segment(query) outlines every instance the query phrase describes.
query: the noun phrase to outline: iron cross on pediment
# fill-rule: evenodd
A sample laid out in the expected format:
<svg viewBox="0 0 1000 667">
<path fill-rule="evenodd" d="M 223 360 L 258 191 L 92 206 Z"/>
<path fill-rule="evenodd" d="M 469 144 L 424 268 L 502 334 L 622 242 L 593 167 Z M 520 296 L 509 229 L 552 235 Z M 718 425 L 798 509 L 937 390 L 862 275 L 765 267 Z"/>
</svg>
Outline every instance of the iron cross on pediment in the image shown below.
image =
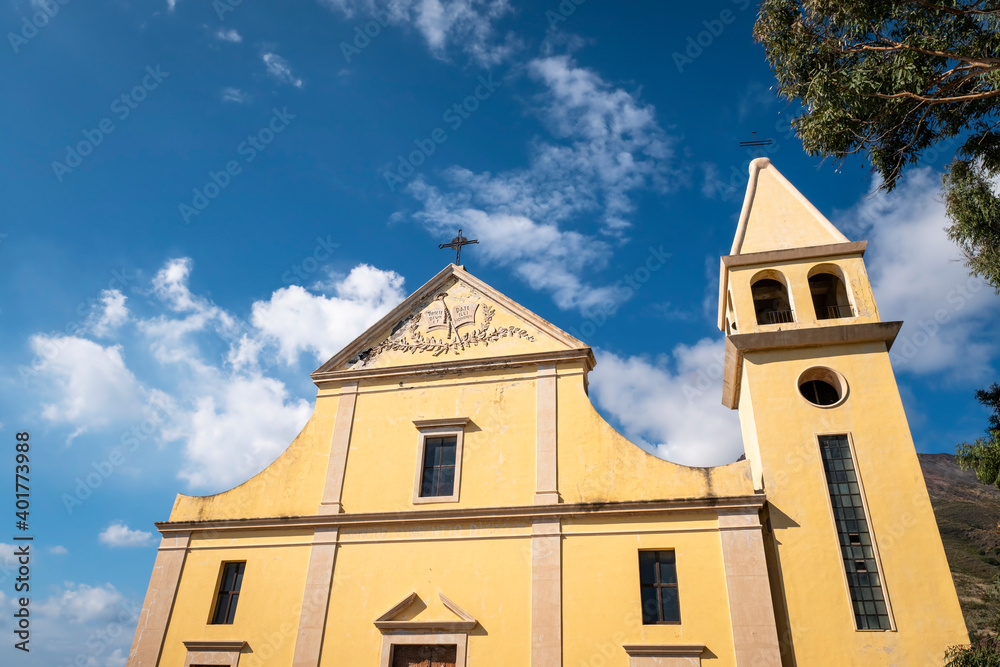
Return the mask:
<svg viewBox="0 0 1000 667">
<path fill-rule="evenodd" d="M 439 249 L 450 248 L 456 250 L 456 265 L 461 265 L 460 257 L 462 247 L 466 245 L 479 244 L 478 240 L 469 240 L 462 235 L 462 229 L 458 229 L 458 235 L 449 243 L 439 245 Z"/>
</svg>

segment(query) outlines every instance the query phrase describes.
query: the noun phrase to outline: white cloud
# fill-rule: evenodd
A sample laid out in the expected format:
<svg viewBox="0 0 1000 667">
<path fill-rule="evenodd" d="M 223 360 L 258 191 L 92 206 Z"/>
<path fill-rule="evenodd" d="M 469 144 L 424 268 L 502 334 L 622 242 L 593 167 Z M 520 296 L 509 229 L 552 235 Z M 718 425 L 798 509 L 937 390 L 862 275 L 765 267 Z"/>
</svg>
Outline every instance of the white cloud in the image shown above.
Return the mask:
<svg viewBox="0 0 1000 667">
<path fill-rule="evenodd" d="M 513 33 L 509 33 L 502 39 L 496 37 L 494 24 L 514 11 L 509 0 L 319 0 L 323 4 L 341 13 L 347 18 L 367 19 L 371 16 L 383 24 L 409 25 L 418 30 L 433 56 L 446 59 L 449 49 L 459 48 L 481 66 L 495 65 L 507 59 L 520 45 Z"/>
<path fill-rule="evenodd" d="M 947 238 L 945 228 L 949 225 L 940 196 L 940 173 L 926 168 L 909 171 L 895 191 L 863 199 L 837 222 L 841 227 L 870 241 L 866 261 L 882 321 L 903 320 L 904 326 L 891 352 L 897 370 L 919 374 L 946 372 L 950 378 L 982 381 L 993 374 L 990 365 L 999 350 L 994 330 L 1000 303 L 993 290 L 981 280 L 970 276 L 957 246 Z"/>
<path fill-rule="evenodd" d="M 333 296 L 316 295 L 300 286 L 295 285 L 275 291 L 269 300 L 253 303 L 251 321 L 267 341 L 276 344 L 284 361 L 289 364 L 296 363 L 301 352 L 312 352 L 315 359 L 322 362 L 334 354 L 406 297 L 402 290 L 404 279 L 393 271 L 383 271 L 364 264 L 354 267 L 346 277 L 331 284 Z M 241 342 L 240 354 L 247 354 L 242 346 L 256 344 L 251 341 Z"/>
<path fill-rule="evenodd" d="M 536 110 L 557 140 L 550 143 L 538 141 L 532 145 L 529 167 L 497 173 L 476 173 L 457 166 L 445 171 L 443 186 L 435 186 L 418 177 L 406 190 L 424 205 L 415 217 L 436 234 L 452 232 L 458 225 L 485 242 L 480 252 L 484 258 L 496 264 L 509 267 L 532 287 L 550 292 L 559 307 L 585 310 L 614 299 L 612 287 L 592 287 L 585 278 L 604 267 L 611 254 L 613 244 L 621 243 L 630 224 L 628 218 L 635 208 L 631 195 L 642 189 L 668 190 L 675 178 L 668 167 L 672 157 L 671 140 L 656 123 L 655 110 L 624 90 L 609 85 L 594 72 L 576 65 L 567 55 L 532 60 L 528 68 L 533 78 L 543 85 L 543 92 L 536 97 Z M 578 221 L 588 230 L 596 213 L 601 221 L 600 236 L 570 228 Z"/>
<path fill-rule="evenodd" d="M 92 622 L 109 621 L 117 617 L 126 600 L 122 594 L 110 583 L 94 587 L 84 584 L 78 584 L 67 582 L 65 590 L 38 604 L 40 612 L 47 617 L 80 624 Z"/>
<path fill-rule="evenodd" d="M 36 335 L 29 340 L 41 360 L 33 370 L 45 381 L 44 418 L 73 430 L 69 440 L 127 417 L 132 425 L 151 415 L 158 428 L 153 437 L 158 444 L 179 443 L 178 475 L 192 487 L 218 490 L 243 481 L 268 465 L 292 440 L 309 419 L 313 406 L 307 401 L 292 395 L 285 384 L 266 373 L 272 367 L 298 364 L 303 351 L 321 361 L 332 355 L 404 298 L 402 276 L 362 264 L 328 285 L 330 297 L 296 286 L 281 289 L 252 305 L 251 323 L 244 322 L 189 287 L 194 264 L 188 257 L 168 260 L 152 279 L 145 307 L 154 309 L 146 318 L 136 317 L 137 343 L 134 353 L 148 352 L 161 367 L 152 371 L 160 387 L 152 388 L 140 381 L 126 365 L 123 345 L 105 346 L 83 337 Z M 116 523 L 100 534 L 102 543 L 118 546 L 145 542 L 151 535 Z"/>
<path fill-rule="evenodd" d="M 269 52 L 262 55 L 268 73 L 280 83 L 289 84 L 300 89 L 303 85 L 303 81 L 295 76 L 292 72 L 291 67 L 287 60 L 275 53 Z"/>
<path fill-rule="evenodd" d="M 12 544 L 0 543 L 0 584 L 11 577 L 12 573 L 16 573 L 18 563 L 15 555 L 16 546 Z"/>
<path fill-rule="evenodd" d="M 219 29 L 215 34 L 216 39 L 231 43 L 238 43 L 242 42 L 243 38 L 236 29 Z"/>
<path fill-rule="evenodd" d="M 603 351 L 597 354 L 598 364 L 591 376 L 591 393 L 599 410 L 621 425 L 627 437 L 659 457 L 678 463 L 695 466 L 708 466 L 732 463 L 744 452 L 737 412 L 724 407 L 721 402 L 721 381 L 723 346 L 720 341 L 703 339 L 693 346 L 677 345 L 671 354 L 654 360 L 644 357 L 622 357 Z"/>
<path fill-rule="evenodd" d="M 122 347 L 118 345 L 105 347 L 90 340 L 78 337 L 38 334 L 30 338 L 30 346 L 42 361 L 34 369 L 45 383 L 44 391 L 53 401 L 43 404 L 42 417 L 54 423 L 71 424 L 83 429 L 102 426 L 117 420 L 139 417 L 151 395 L 126 366 Z"/>
<path fill-rule="evenodd" d="M 123 324 L 129 319 L 129 311 L 125 304 L 127 297 L 118 290 L 102 290 L 100 306 L 92 311 L 83 329 L 98 337 L 110 337 Z"/>
<path fill-rule="evenodd" d="M 193 338 L 194 334 L 211 331 L 227 340 L 235 338 L 240 334 L 240 324 L 235 318 L 206 299 L 193 295 L 187 285 L 194 263 L 188 258 L 171 259 L 156 275 L 152 281 L 153 293 L 168 309 L 184 316 L 179 318 L 173 318 L 166 315 L 139 321 L 137 325 L 140 331 L 149 338 L 155 356 L 161 363 L 185 363 L 191 365 L 199 365 L 199 347 Z"/>
<path fill-rule="evenodd" d="M 144 531 L 130 529 L 123 523 L 117 522 L 110 525 L 103 531 L 98 536 L 100 542 L 111 547 L 137 547 L 146 546 L 151 543 L 152 533 Z"/>
<path fill-rule="evenodd" d="M 221 92 L 221 97 L 222 101 L 240 104 L 248 101 L 249 97 L 245 92 L 237 88 L 231 87 L 224 87 Z"/>
<path fill-rule="evenodd" d="M 58 555 L 64 555 L 68 553 L 68 550 L 64 546 L 60 545 L 55 545 L 48 549 L 50 553 Z"/>
<path fill-rule="evenodd" d="M 167 7 L 169 12 L 173 12 L 175 9 L 178 0 L 166 0 L 167 2 Z"/>
<path fill-rule="evenodd" d="M 308 420 L 312 411 L 311 405 L 304 400 L 291 398 L 285 385 L 278 380 L 257 374 L 246 376 L 219 376 L 209 391 L 195 397 L 193 408 L 178 418 L 179 425 L 168 430 L 164 437 L 169 440 L 184 439 L 184 463 L 179 475 L 193 487 L 223 489 L 244 481 L 261 470 L 283 451 Z"/>
<path fill-rule="evenodd" d="M 107 658 L 105 662 L 105 667 L 126 667 L 128 657 L 125 649 L 117 648 Z"/>
</svg>

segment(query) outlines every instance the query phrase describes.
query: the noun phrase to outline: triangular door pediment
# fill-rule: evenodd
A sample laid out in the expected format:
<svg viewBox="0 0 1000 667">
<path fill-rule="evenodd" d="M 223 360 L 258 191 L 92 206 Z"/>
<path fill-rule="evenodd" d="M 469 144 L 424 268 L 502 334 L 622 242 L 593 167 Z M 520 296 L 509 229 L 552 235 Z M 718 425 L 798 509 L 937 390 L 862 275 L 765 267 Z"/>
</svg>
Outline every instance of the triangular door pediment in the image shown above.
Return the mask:
<svg viewBox="0 0 1000 667">
<path fill-rule="evenodd" d="M 452 619 L 442 620 L 421 618 L 420 614 L 408 619 L 407 611 L 415 604 L 421 600 L 414 591 L 374 621 L 375 626 L 381 630 L 432 631 L 449 631 L 468 632 L 474 629 L 478 623 L 475 619 L 442 593 L 438 594 L 443 607 L 454 614 Z"/>
<path fill-rule="evenodd" d="M 314 380 L 330 373 L 359 372 L 402 366 L 473 361 L 479 359 L 582 350 L 589 353 L 589 348 L 582 342 L 551 324 L 466 272 L 462 267 L 451 265 L 415 292 L 386 316 L 313 373 Z"/>
</svg>

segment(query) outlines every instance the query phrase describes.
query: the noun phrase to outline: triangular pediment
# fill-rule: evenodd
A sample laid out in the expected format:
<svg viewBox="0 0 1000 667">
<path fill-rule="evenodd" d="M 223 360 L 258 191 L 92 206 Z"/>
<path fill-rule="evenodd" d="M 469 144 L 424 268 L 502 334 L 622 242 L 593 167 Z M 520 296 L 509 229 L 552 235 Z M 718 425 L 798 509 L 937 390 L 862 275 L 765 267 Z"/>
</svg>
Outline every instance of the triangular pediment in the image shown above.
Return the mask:
<svg viewBox="0 0 1000 667">
<path fill-rule="evenodd" d="M 438 594 L 438 600 L 429 598 L 427 603 L 420 599 L 415 591 L 374 620 L 375 626 L 381 630 L 395 630 L 416 631 L 421 630 L 472 631 L 476 626 L 478 621 L 442 593 Z"/>
<path fill-rule="evenodd" d="M 541 355 L 576 350 L 591 354 L 587 345 L 523 307 L 465 271 L 463 267 L 451 264 L 412 294 L 388 314 L 314 372 L 314 380 L 328 373 L 385 369 L 393 367 L 443 363 L 525 355 Z"/>
<path fill-rule="evenodd" d="M 750 163 L 750 177 L 737 231 L 730 255 L 735 255 L 818 246 L 848 242 L 847 238 L 835 227 L 775 168 L 767 158 L 757 158 Z"/>
</svg>

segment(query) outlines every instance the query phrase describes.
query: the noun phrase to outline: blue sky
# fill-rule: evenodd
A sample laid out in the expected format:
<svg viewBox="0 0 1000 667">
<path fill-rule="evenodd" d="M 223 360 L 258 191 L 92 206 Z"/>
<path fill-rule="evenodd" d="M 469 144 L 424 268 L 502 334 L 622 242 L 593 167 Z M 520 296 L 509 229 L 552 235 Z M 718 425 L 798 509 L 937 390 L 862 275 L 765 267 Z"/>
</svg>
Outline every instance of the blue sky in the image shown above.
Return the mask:
<svg viewBox="0 0 1000 667">
<path fill-rule="evenodd" d="M 314 388 L 307 374 L 452 260 L 436 246 L 462 228 L 481 242 L 462 255 L 468 270 L 598 350 L 591 394 L 599 410 L 633 440 L 674 461 L 706 465 L 733 461 L 742 453 L 736 416 L 720 405 L 721 333 L 714 327 L 719 257 L 730 250 L 751 156 L 736 144 L 753 136 L 775 140 L 767 153 L 782 172 L 853 240 L 869 239 L 868 266 L 883 319 L 907 321 L 892 357 L 918 450 L 948 452 L 986 427 L 971 393 L 995 379 L 997 296 L 968 276 L 942 229 L 947 224 L 937 192 L 948 149 L 926 156 L 893 193 L 870 196 L 877 184 L 860 158 L 839 166 L 806 156 L 787 126 L 797 108 L 775 98 L 767 62 L 751 36 L 756 7 L 747 0 L 693 3 L 479 0 L 335 0 L 274 3 L 14 0 L 0 12 L 6 38 L 0 80 L 8 100 L 0 109 L 3 219 L 0 230 L 2 432 L 12 475 L 14 433 L 32 434 L 33 640 L 30 656 L 11 649 L 10 613 L 0 614 L 1 661 L 27 665 L 123 665 L 158 543 L 152 522 L 167 519 L 176 492 L 203 494 L 226 489 L 259 471 L 291 441 L 311 413 Z M 11 529 L 1 533 L 0 606 L 12 608 Z M 641 268 L 653 256 L 670 256 L 648 279 Z M 644 278 L 630 291 L 614 285 Z"/>
</svg>

